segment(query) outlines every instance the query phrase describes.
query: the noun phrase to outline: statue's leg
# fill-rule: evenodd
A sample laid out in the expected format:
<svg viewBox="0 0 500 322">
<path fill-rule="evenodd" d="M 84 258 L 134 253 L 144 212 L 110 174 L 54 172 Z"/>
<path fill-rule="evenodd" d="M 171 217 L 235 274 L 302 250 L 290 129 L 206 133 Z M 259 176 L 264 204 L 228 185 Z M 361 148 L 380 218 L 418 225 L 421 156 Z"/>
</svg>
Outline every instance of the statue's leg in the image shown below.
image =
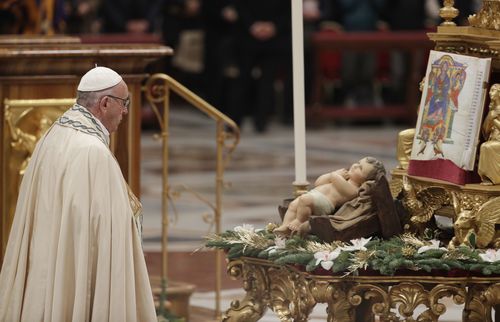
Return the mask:
<svg viewBox="0 0 500 322">
<path fill-rule="evenodd" d="M 308 221 L 312 214 L 312 210 L 314 206 L 314 201 L 313 197 L 309 194 L 305 194 L 297 198 L 297 208 L 295 218 L 288 224 L 288 228 L 293 231 L 299 231 L 301 224 Z"/>
<path fill-rule="evenodd" d="M 290 233 L 289 227 L 288 227 L 290 223 L 291 222 L 296 219 L 297 213 L 297 209 L 300 197 L 294 200 L 289 204 L 288 208 L 283 217 L 283 221 L 281 225 L 272 232 L 274 232 L 280 234 L 286 234 Z"/>
</svg>

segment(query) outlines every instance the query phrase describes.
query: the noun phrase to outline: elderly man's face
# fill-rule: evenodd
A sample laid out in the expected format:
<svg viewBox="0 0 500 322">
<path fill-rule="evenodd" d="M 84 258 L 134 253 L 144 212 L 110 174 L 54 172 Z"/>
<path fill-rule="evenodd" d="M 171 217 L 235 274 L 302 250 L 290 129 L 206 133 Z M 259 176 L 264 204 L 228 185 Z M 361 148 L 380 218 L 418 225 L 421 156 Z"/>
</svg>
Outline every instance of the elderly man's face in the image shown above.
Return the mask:
<svg viewBox="0 0 500 322">
<path fill-rule="evenodd" d="M 107 107 L 101 121 L 108 130 L 111 133 L 116 131 L 122 119 L 122 117 L 128 113 L 128 109 L 125 102 L 129 99 L 129 95 L 128 88 L 124 81 L 123 81 L 113 88 L 111 95 L 105 96 L 107 99 Z"/>
</svg>

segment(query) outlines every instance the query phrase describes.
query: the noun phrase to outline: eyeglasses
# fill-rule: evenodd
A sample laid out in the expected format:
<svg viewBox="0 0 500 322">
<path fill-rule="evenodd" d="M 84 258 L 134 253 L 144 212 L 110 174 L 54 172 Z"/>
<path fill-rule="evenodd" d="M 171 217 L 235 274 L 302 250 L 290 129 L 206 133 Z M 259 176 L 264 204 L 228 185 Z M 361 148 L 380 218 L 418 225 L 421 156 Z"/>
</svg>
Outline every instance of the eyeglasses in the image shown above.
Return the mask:
<svg viewBox="0 0 500 322">
<path fill-rule="evenodd" d="M 122 101 L 123 102 L 122 104 L 124 108 L 128 110 L 130 105 L 130 96 L 129 96 L 126 98 L 125 99 L 111 95 L 105 95 L 112 98 L 113 98 L 113 99 Z"/>
</svg>

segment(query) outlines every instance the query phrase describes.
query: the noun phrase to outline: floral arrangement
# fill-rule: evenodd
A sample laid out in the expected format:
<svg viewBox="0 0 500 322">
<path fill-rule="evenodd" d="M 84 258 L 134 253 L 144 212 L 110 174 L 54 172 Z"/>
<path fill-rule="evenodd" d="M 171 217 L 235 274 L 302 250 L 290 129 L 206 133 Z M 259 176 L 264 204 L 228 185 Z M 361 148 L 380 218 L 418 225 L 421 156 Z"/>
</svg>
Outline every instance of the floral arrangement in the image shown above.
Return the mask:
<svg viewBox="0 0 500 322">
<path fill-rule="evenodd" d="M 360 274 L 364 272 L 386 275 L 393 275 L 397 272 L 403 272 L 407 274 L 436 271 L 444 272 L 450 276 L 485 275 L 500 274 L 500 250 L 493 249 L 481 250 L 466 246 L 449 249 L 441 246 L 441 242 L 431 234 L 421 237 L 408 233 L 386 240 L 375 238 L 364 238 L 352 240 L 348 243 L 338 241 L 331 243 L 320 242 L 314 235 L 303 238 L 296 236 L 286 239 L 278 237 L 271 232 L 274 227 L 271 223 L 266 229 L 256 229 L 250 225 L 237 226 L 234 230 L 208 236 L 206 240 L 206 247 L 224 249 L 229 260 L 244 256 L 269 260 L 281 265 L 293 265 L 301 269 L 318 274 L 330 274 L 337 275 Z"/>
</svg>

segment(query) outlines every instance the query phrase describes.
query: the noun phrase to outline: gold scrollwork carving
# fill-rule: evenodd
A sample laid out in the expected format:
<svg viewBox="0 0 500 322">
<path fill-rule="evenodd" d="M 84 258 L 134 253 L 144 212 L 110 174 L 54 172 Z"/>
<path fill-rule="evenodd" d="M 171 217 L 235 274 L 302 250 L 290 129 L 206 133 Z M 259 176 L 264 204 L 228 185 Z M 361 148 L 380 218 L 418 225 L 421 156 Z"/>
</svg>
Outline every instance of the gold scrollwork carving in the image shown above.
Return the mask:
<svg viewBox="0 0 500 322">
<path fill-rule="evenodd" d="M 359 306 L 363 302 L 363 298 L 370 302 L 371 309 L 371 313 L 380 317 L 381 321 L 397 321 L 395 316 L 390 310 L 390 300 L 387 291 L 381 287 L 376 285 L 370 284 L 361 284 L 355 286 L 350 289 L 348 296 L 349 302 L 354 306 Z"/>
<path fill-rule="evenodd" d="M 500 30 L 500 2 L 497 0 L 483 0 L 482 6 L 481 10 L 477 13 L 468 17 L 468 20 L 471 26 L 488 29 Z"/>
<path fill-rule="evenodd" d="M 488 286 L 482 285 L 473 285 L 468 287 L 468 288 L 463 315 L 463 321 L 472 322 L 492 322 L 491 309 L 491 305 L 481 297 L 481 296 Z"/>
<path fill-rule="evenodd" d="M 347 297 L 347 292 L 351 285 L 347 283 L 338 283 L 332 284 L 326 281 L 313 281 L 310 284 L 311 293 L 317 302 L 326 303 L 328 304 L 327 313 L 328 314 L 327 321 L 330 322 L 341 322 L 354 321 L 354 309 Z"/>
<path fill-rule="evenodd" d="M 450 285 L 439 284 L 432 289 L 429 295 L 430 309 L 433 315 L 438 316 L 436 317 L 443 315 L 446 311 L 446 306 L 438 301 L 445 297 L 452 297 L 455 304 L 460 305 L 465 303 L 466 294 L 465 289 L 456 286 Z"/>
<path fill-rule="evenodd" d="M 309 290 L 308 283 L 302 275 L 291 272 L 285 268 L 270 268 L 268 272 L 270 283 L 270 288 L 271 296 L 270 305 L 281 321 L 296 321 L 298 322 L 307 321 L 312 309 L 316 303 Z"/>
<path fill-rule="evenodd" d="M 500 305 L 500 284 L 496 283 L 488 287 L 480 296 L 480 301 L 490 306 L 496 306 Z"/>
<path fill-rule="evenodd" d="M 420 276 L 373 276 L 369 278 L 362 276 L 348 276 L 344 278 L 312 275 L 287 266 L 279 266 L 269 261 L 246 258 L 229 262 L 228 271 L 232 277 L 243 278 L 246 297 L 241 301 L 233 301 L 230 308 L 223 317 L 222 321 L 252 322 L 260 319 L 267 307 L 272 307 L 282 321 L 306 321 L 316 303 L 327 303 L 327 322 L 378 321 L 382 322 L 423 322 L 438 321 L 447 311 L 446 305 L 440 302 L 445 298 L 451 298 L 456 305 L 463 305 L 463 321 L 476 322 L 492 322 L 492 308 L 500 305 L 500 277 L 468 278 Z"/>
<path fill-rule="evenodd" d="M 240 278 L 242 275 L 243 262 L 240 260 L 229 261 L 227 268 L 227 272 L 230 277 L 231 275 L 231 278 L 236 279 Z"/>
<path fill-rule="evenodd" d="M 429 308 L 429 298 L 427 292 L 421 284 L 415 283 L 401 283 L 401 284 L 393 286 L 390 290 L 389 294 L 392 307 L 396 307 L 399 303 L 398 310 L 399 314 L 407 320 L 413 316 L 415 310 L 418 306 L 422 304 Z"/>
<path fill-rule="evenodd" d="M 236 300 L 232 301 L 231 306 L 222 317 L 222 322 L 247 322 L 258 321 L 263 315 L 267 307 L 268 298 L 267 297 L 269 287 L 269 283 L 266 266 L 258 265 L 251 265 L 242 261 L 239 260 L 235 261 L 231 261 L 228 265 L 227 271 L 234 278 L 243 278 L 243 287 L 246 292 L 246 296 L 242 301 Z"/>
</svg>

